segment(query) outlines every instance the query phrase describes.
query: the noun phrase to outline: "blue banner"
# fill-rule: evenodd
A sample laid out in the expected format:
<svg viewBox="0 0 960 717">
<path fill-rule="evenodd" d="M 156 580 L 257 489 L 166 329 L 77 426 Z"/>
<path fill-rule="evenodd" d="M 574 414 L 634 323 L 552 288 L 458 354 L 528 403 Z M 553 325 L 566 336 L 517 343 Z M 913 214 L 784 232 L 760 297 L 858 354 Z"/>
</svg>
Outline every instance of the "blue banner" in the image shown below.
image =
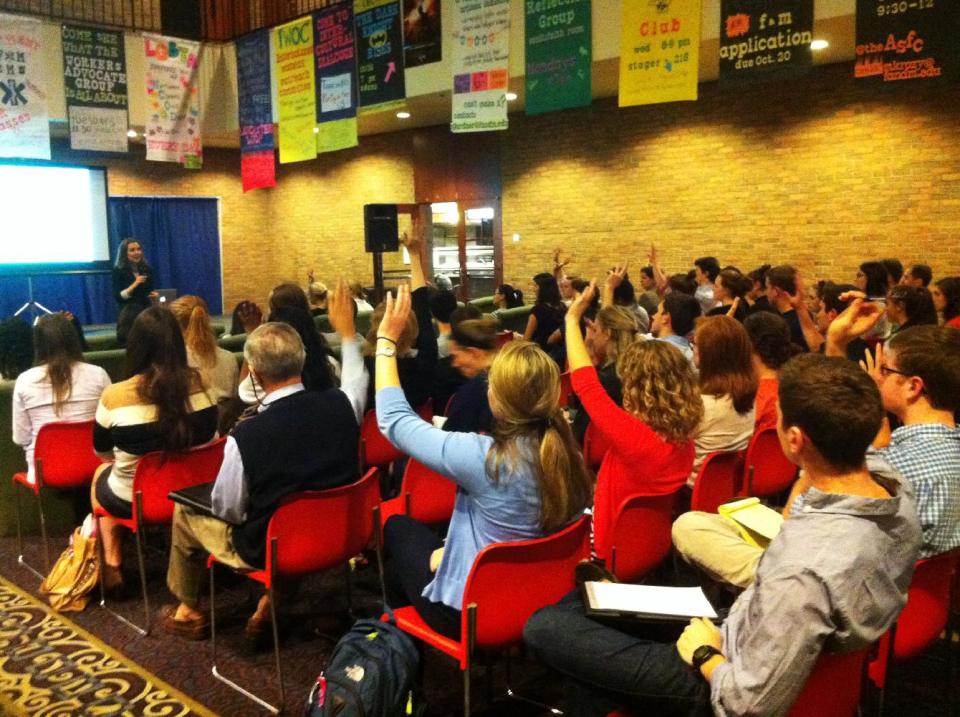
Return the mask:
<svg viewBox="0 0 960 717">
<path fill-rule="evenodd" d="M 340 3 L 314 13 L 314 34 L 316 69 L 317 105 L 316 112 L 318 124 L 356 117 L 358 104 L 357 69 L 354 35 L 354 15 L 351 3 Z"/>
<path fill-rule="evenodd" d="M 236 42 L 239 116 L 241 152 L 273 150 L 274 145 L 271 98 L 270 72 L 271 62 L 269 40 L 267 30 L 261 30 L 239 37 Z"/>
</svg>

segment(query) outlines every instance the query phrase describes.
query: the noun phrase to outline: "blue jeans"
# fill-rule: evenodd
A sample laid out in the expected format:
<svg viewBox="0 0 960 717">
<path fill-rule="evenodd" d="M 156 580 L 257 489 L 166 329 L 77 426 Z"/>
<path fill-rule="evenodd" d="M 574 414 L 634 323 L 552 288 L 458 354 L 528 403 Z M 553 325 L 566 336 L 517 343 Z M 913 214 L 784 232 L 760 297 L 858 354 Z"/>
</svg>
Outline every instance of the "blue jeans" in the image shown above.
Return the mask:
<svg viewBox="0 0 960 717">
<path fill-rule="evenodd" d="M 663 641 L 644 639 L 586 617 L 579 589 L 569 593 L 560 603 L 537 611 L 526 624 L 524 634 L 526 645 L 537 659 L 570 679 L 564 681 L 566 692 L 564 714 L 573 717 L 603 717 L 618 708 L 643 705 L 646 714 L 710 714 L 708 683 L 679 657 L 674 643 L 685 625 L 678 623 L 636 623 L 646 636 L 659 635 Z"/>
</svg>

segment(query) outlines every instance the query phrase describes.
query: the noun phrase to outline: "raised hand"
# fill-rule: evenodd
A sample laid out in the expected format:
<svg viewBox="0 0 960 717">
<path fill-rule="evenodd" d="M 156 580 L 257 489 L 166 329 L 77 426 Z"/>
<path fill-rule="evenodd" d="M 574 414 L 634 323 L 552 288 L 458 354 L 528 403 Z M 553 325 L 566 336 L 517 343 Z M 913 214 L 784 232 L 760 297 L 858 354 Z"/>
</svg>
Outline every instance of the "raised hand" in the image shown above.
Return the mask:
<svg viewBox="0 0 960 717">
<path fill-rule="evenodd" d="M 612 269 L 607 272 L 606 283 L 614 289 L 622 284 L 628 273 L 628 263 L 617 263 Z"/>
<path fill-rule="evenodd" d="M 597 292 L 596 283 L 593 279 L 588 286 L 580 293 L 575 296 L 565 315 L 567 320 L 573 322 L 579 322 Z"/>
<path fill-rule="evenodd" d="M 858 296 L 851 301 L 849 306 L 830 324 L 827 335 L 827 354 L 843 356 L 847 345 L 852 341 L 870 331 L 880 320 L 884 312 L 882 307 L 875 303 L 871 303 Z"/>
<path fill-rule="evenodd" d="M 398 289 L 395 301 L 391 294 L 387 296 L 385 312 L 377 332 L 377 337 L 387 338 L 396 344 L 407 326 L 411 312 L 411 303 L 410 290 L 407 285 L 403 284 Z"/>
<path fill-rule="evenodd" d="M 860 366 L 879 386 L 882 380 L 882 374 L 881 370 L 883 355 L 883 343 L 878 343 L 875 348 L 875 355 L 867 348 L 864 353 L 864 359 L 859 361 Z"/>
<path fill-rule="evenodd" d="M 328 318 L 332 327 L 343 340 L 352 339 L 356 334 L 353 312 L 355 303 L 348 287 L 343 278 L 339 277 L 335 289 L 328 293 Z"/>
</svg>

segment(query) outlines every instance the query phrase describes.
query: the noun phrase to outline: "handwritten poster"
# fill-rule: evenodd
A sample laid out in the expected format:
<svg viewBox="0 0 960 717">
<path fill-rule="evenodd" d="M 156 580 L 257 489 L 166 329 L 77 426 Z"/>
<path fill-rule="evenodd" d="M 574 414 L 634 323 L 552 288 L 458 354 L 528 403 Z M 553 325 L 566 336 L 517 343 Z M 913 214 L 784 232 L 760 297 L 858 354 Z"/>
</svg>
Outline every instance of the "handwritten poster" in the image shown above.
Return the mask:
<svg viewBox="0 0 960 717">
<path fill-rule="evenodd" d="M 316 158 L 315 119 L 314 41 L 312 17 L 307 16 L 274 28 L 274 73 L 277 90 L 279 137 L 279 163 L 289 163 Z"/>
<path fill-rule="evenodd" d="M 453 53 L 452 62 L 453 84 L 451 132 L 474 132 L 506 129 L 508 125 L 506 94 L 508 83 L 510 0 L 454 0 L 453 30 L 452 35 Z"/>
<path fill-rule="evenodd" d="M 123 33 L 94 27 L 63 25 L 61 31 L 64 68 L 64 86 L 72 149 L 123 153 L 128 150 L 128 98 Z"/>
<path fill-rule="evenodd" d="M 721 7 L 720 52 L 720 83 L 738 85 L 753 82 L 797 77 L 808 71 L 812 65 L 812 52 L 814 9 L 812 0 L 723 0 Z"/>
<path fill-rule="evenodd" d="M 592 62 L 591 0 L 574 0 L 561 4 L 548 0 L 526 0 L 525 5 L 525 112 L 529 115 L 588 105 L 592 102 L 591 68 Z"/>
<path fill-rule="evenodd" d="M 315 55 L 318 93 L 315 110 L 318 127 L 316 146 L 318 152 L 335 151 L 357 145 L 357 61 L 355 47 L 353 9 L 348 2 L 319 11 L 314 16 L 315 40 Z"/>
<path fill-rule="evenodd" d="M 441 61 L 442 54 L 441 0 L 403 0 L 403 28 L 405 67 L 410 68 Z"/>
<path fill-rule="evenodd" d="M 144 39 L 147 99 L 146 136 L 147 159 L 154 161 L 178 161 L 188 168 L 197 168 L 202 160 L 198 74 L 200 42 L 145 34 Z"/>
<path fill-rule="evenodd" d="M 697 99 L 701 6 L 700 0 L 671 0 L 667 2 L 649 2 L 631 1 L 623 2 L 621 8 L 619 107 Z"/>
<path fill-rule="evenodd" d="M 269 37 L 266 30 L 260 30 L 237 38 L 236 44 L 241 165 L 241 174 L 244 191 L 275 186 L 274 136 L 270 74 L 270 48 Z"/>
<path fill-rule="evenodd" d="M 42 61 L 40 48 L 41 22 L 21 16 L 0 15 L 0 157 L 51 159 L 46 84 L 42 72 Z"/>
<path fill-rule="evenodd" d="M 376 112 L 398 107 L 403 104 L 405 97 L 405 80 L 404 59 L 399 0 L 355 0 L 354 9 L 355 15 L 359 103 L 362 112 Z"/>
</svg>

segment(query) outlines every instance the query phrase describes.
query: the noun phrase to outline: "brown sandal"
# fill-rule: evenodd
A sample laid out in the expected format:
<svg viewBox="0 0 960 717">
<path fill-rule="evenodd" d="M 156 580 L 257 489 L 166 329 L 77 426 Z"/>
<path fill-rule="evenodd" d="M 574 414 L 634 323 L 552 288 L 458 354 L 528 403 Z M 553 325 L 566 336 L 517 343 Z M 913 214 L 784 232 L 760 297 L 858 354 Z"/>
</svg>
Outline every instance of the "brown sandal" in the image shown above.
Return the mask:
<svg viewBox="0 0 960 717">
<path fill-rule="evenodd" d="M 164 605 L 160 611 L 160 617 L 163 628 L 167 633 L 178 636 L 186 640 L 199 641 L 207 639 L 209 635 L 209 619 L 205 616 L 190 620 L 179 620 L 174 617 L 177 609 L 177 605 Z"/>
</svg>

